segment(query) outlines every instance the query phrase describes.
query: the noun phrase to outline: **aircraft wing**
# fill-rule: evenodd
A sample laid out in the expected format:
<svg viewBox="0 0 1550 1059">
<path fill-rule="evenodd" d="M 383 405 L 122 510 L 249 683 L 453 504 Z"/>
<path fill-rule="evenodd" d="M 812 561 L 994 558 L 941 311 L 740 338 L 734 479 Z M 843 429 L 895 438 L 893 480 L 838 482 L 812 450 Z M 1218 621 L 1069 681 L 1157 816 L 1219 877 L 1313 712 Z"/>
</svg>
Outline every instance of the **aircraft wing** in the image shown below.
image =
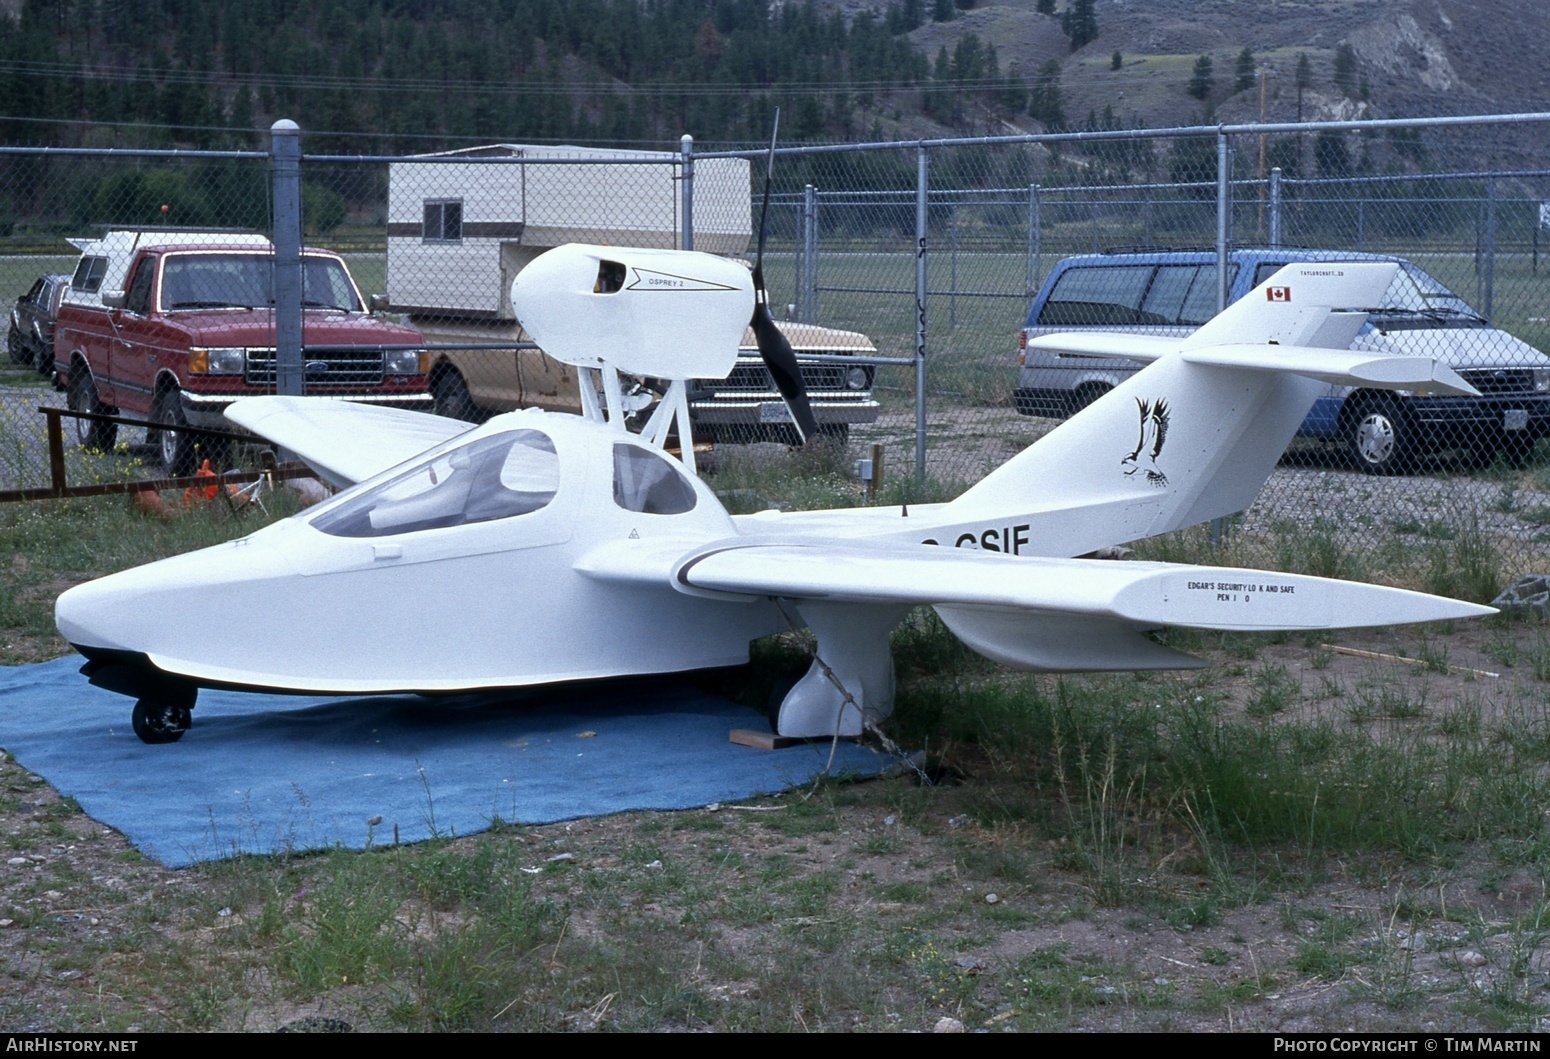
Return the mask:
<svg viewBox="0 0 1550 1059">
<path fill-rule="evenodd" d="M 226 409 L 227 419 L 291 452 L 334 486 L 343 488 L 370 477 L 473 428 L 473 424 L 426 413 L 320 397 L 264 396 L 240 399 Z"/>
<path fill-rule="evenodd" d="M 1406 590 L 1294 574 L 1161 563 L 1005 556 L 945 547 L 875 544 L 722 542 L 673 557 L 674 544 L 662 541 L 608 544 L 584 557 L 577 569 L 593 578 L 640 583 L 668 579 L 676 589 L 695 595 L 741 599 L 772 597 L 796 602 L 933 605 L 954 633 L 979 652 L 1014 666 L 1045 670 L 1178 667 L 1194 660 L 1144 637 L 1142 631 L 1170 626 L 1245 631 L 1341 628 L 1460 618 L 1494 613 L 1491 608 Z"/>
</svg>

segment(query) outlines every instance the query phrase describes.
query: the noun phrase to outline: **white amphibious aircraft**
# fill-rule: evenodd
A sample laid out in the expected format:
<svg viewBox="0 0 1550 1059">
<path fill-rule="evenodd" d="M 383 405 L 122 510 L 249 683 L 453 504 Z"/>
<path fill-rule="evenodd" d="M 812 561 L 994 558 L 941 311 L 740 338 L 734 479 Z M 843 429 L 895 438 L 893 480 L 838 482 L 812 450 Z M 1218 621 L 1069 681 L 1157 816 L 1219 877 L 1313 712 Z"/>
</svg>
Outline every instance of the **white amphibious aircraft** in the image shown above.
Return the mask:
<svg viewBox="0 0 1550 1059">
<path fill-rule="evenodd" d="M 1205 663 L 1148 638 L 1159 627 L 1292 631 L 1484 616 L 1490 608 L 1393 588 L 1266 571 L 1070 558 L 1243 510 L 1250 504 L 1316 397 L 1328 384 L 1472 394 L 1470 386 L 1437 360 L 1349 351 L 1367 306 L 1378 305 L 1396 270 L 1391 263 L 1290 265 L 1249 295 L 1183 340 L 1102 334 L 1054 335 L 1036 342 L 1072 354 L 1131 356 L 1149 365 L 947 504 L 730 516 L 696 473 L 690 444 L 676 460 L 661 451 L 673 425 L 690 436 L 684 379 L 727 375 L 756 299 L 747 268 L 706 254 L 570 245 L 542 255 L 514 281 L 511 300 L 527 330 L 552 357 L 585 368 L 584 416 L 521 409 L 477 426 L 427 415 L 314 398 L 260 397 L 236 402 L 229 418 L 297 454 L 344 491 L 305 512 L 233 542 L 157 562 L 69 590 L 57 602 L 58 629 L 85 657 L 92 682 L 135 697 L 134 730 L 150 743 L 180 738 L 200 687 L 315 693 L 448 693 L 720 666 L 746 661 L 750 640 L 798 624 L 813 630 L 818 660 L 779 704 L 777 731 L 795 736 L 853 735 L 890 712 L 895 687 L 888 634 L 913 606 L 930 605 L 973 650 L 1020 669 L 1062 671 L 1188 667 Z M 631 403 L 619 373 L 673 380 L 641 433 L 624 428 Z"/>
</svg>

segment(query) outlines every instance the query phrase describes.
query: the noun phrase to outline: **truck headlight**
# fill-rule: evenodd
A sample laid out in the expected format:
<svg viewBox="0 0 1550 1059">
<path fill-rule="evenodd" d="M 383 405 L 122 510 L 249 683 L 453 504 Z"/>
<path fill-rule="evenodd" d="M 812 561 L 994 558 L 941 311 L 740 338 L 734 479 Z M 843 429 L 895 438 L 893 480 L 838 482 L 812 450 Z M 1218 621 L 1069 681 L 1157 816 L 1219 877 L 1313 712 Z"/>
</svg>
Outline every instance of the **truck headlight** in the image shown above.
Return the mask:
<svg viewBox="0 0 1550 1059">
<path fill-rule="evenodd" d="M 231 375 L 242 374 L 245 369 L 246 350 L 242 347 L 192 347 L 189 356 L 189 369 L 192 374 Z"/>
<path fill-rule="evenodd" d="M 385 370 L 387 374 L 400 375 L 422 374 L 424 370 L 422 354 L 424 351 L 416 349 L 390 350 L 385 354 Z"/>
<path fill-rule="evenodd" d="M 856 390 L 866 389 L 868 385 L 868 376 L 865 368 L 857 366 L 847 370 L 845 376 L 846 385 L 849 389 Z"/>
<path fill-rule="evenodd" d="M 1533 384 L 1535 392 L 1543 393 L 1550 392 L 1550 369 L 1544 369 L 1532 369 Z"/>
</svg>

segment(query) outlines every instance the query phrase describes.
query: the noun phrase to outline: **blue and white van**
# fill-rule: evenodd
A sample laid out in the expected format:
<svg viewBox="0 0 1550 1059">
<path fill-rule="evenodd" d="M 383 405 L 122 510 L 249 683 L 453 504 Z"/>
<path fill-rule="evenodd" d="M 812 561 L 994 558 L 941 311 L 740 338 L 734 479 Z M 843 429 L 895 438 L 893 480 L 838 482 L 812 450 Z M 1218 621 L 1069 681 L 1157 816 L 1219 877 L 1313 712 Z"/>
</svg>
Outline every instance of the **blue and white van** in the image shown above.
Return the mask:
<svg viewBox="0 0 1550 1059">
<path fill-rule="evenodd" d="M 1292 262 L 1395 261 L 1402 266 L 1382 305 L 1377 306 L 1351 348 L 1399 354 L 1420 353 L 1438 356 L 1483 394 L 1478 398 L 1410 392 L 1367 391 L 1332 385 L 1316 402 L 1298 433 L 1344 443 L 1357 466 L 1371 474 L 1396 473 L 1413 467 L 1421 456 L 1445 450 L 1469 450 L 1472 461 L 1482 465 L 1500 454 L 1515 464 L 1527 460 L 1540 437 L 1550 436 L 1550 357 L 1487 322 L 1457 295 L 1410 261 L 1381 255 L 1278 247 L 1233 250 L 1229 258 L 1228 301 L 1237 300 L 1277 270 Z M 1124 250 L 1065 258 L 1050 272 L 1029 309 L 1019 339 L 1019 377 L 1014 396 L 1019 413 L 1065 418 L 1140 369 L 1133 361 L 1030 350 L 1028 340 L 1048 333 L 1095 330 L 1167 336 L 1187 334 L 1216 314 L 1217 263 L 1214 249 L 1192 250 Z"/>
</svg>

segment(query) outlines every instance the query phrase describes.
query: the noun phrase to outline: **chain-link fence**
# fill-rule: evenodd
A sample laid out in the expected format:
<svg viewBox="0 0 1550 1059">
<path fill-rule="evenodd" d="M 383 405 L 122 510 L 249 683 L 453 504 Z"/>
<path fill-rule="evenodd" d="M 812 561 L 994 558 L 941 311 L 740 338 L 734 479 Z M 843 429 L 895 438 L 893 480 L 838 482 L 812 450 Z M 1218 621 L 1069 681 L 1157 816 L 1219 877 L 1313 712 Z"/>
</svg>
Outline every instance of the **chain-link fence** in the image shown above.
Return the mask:
<svg viewBox="0 0 1550 1059">
<path fill-rule="evenodd" d="M 1550 357 L 1550 304 L 1539 242 L 1550 220 L 1550 170 L 1481 166 L 1483 139 L 1543 129 L 1539 116 L 1122 132 L 780 149 L 774 165 L 765 265 L 773 308 L 796 348 L 824 432 L 864 457 L 880 445 L 890 476 L 927 479 L 929 495 L 951 495 L 1136 370 L 1127 362 L 1049 357 L 1023 349 L 1026 334 L 1087 328 L 1181 335 L 1287 262 L 1377 255 L 1402 261 L 1400 277 L 1358 343 L 1384 351 L 1438 353 L 1483 393 L 1480 399 L 1331 389 L 1319 399 L 1288 456 L 1247 514 L 1212 531 L 1249 560 L 1445 587 L 1446 572 L 1485 557 L 1501 577 L 1543 566 L 1550 501 Z M 245 393 L 305 391 L 428 410 L 472 420 L 520 406 L 580 410 L 577 372 L 533 349 L 510 308 L 510 281 L 537 253 L 569 241 L 695 249 L 752 259 L 766 169 L 764 152 L 625 151 L 505 145 L 420 157 L 301 155 L 283 133 L 270 153 L 0 149 L 0 296 L 15 297 L 0 403 L 0 491 L 43 488 L 58 480 L 40 405 L 119 415 L 121 421 L 68 419 L 63 472 L 72 485 L 244 464 L 249 454 L 212 433 L 225 403 Z M 722 446 L 793 439 L 787 415 L 749 335 L 731 378 L 695 381 L 689 394 L 696 435 Z M 632 403 L 649 407 L 655 382 L 643 379 Z"/>
</svg>

